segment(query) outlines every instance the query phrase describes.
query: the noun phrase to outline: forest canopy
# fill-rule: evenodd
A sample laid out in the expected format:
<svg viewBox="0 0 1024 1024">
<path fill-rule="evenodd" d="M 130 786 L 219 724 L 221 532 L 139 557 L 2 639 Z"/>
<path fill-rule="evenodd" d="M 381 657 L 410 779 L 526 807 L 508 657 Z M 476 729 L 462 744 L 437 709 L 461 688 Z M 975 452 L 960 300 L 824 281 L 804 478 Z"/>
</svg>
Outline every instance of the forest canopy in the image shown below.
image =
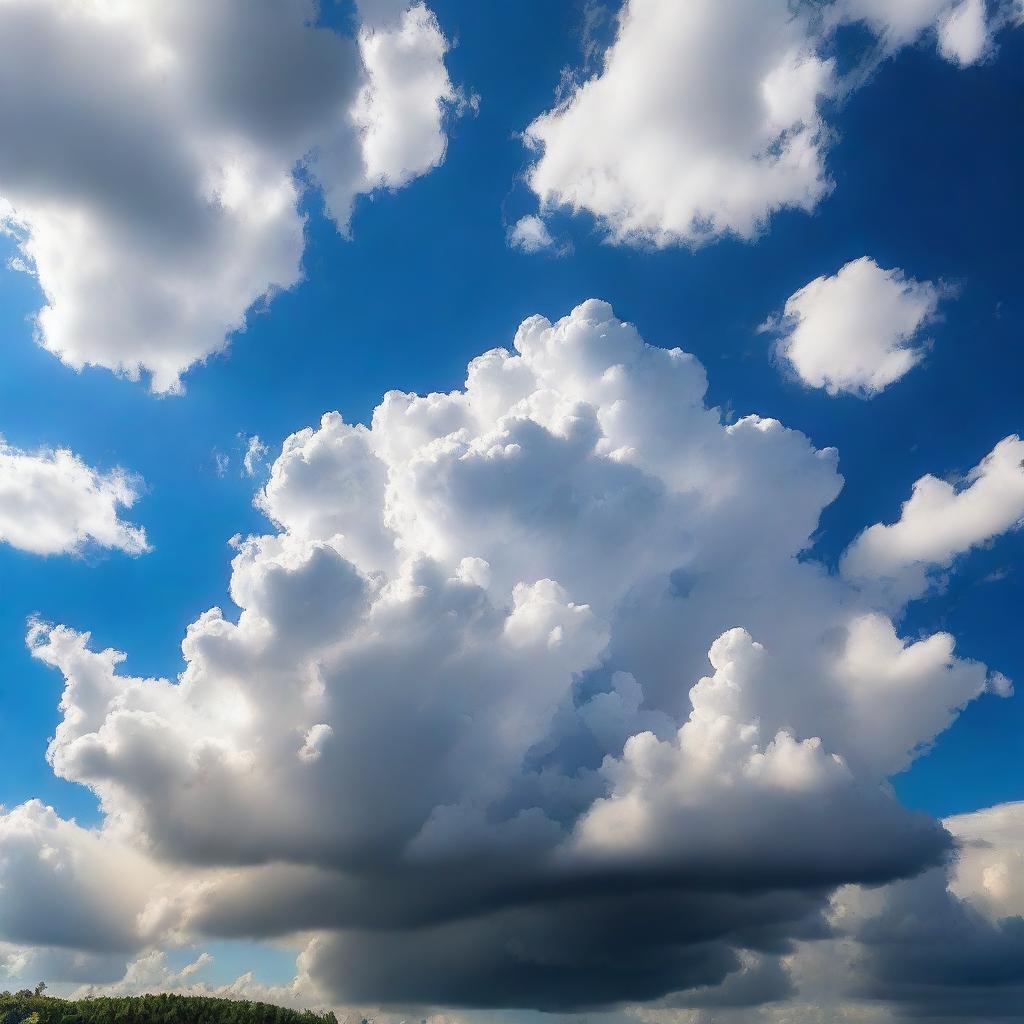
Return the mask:
<svg viewBox="0 0 1024 1024">
<path fill-rule="evenodd" d="M 206 997 L 164 994 L 127 997 L 104 997 L 76 1000 L 67 1000 L 25 990 L 17 993 L 3 992 L 0 996 L 0 1024 L 128 1024 L 338 1024 L 333 1012 L 299 1011 L 265 1003 Z"/>
</svg>

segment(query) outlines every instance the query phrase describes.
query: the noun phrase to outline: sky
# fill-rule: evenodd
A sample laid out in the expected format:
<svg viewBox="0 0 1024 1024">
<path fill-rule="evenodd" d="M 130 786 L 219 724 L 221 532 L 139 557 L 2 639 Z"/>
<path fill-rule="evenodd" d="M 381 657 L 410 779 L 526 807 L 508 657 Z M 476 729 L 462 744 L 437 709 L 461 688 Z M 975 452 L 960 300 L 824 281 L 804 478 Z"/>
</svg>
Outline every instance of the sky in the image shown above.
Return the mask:
<svg viewBox="0 0 1024 1024">
<path fill-rule="evenodd" d="M 662 1023 L 1024 1019 L 1024 707 L 1020 620 L 1024 597 L 1021 299 L 1024 52 L 1020 5 L 979 0 L 590 2 L 274 4 L 0 0 L 0 246 L 0 701 L 0 960 L 10 988 L 44 979 L 57 991 L 221 991 L 376 1019 L 525 1020 L 553 1015 Z"/>
</svg>

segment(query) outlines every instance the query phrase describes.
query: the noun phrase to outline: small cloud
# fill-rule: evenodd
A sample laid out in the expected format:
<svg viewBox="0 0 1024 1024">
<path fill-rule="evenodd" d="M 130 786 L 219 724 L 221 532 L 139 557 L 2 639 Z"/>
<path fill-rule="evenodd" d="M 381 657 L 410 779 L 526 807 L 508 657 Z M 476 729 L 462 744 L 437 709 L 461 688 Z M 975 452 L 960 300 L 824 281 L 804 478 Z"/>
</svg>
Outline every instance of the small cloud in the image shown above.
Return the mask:
<svg viewBox="0 0 1024 1024">
<path fill-rule="evenodd" d="M 523 217 L 515 223 L 508 233 L 508 241 L 510 246 L 528 254 L 555 249 L 555 242 L 543 220 L 535 215 L 528 215 Z M 559 249 L 558 254 L 563 250 Z"/>
<path fill-rule="evenodd" d="M 247 440 L 247 448 L 243 460 L 243 472 L 245 476 L 254 477 L 266 467 L 266 457 L 270 449 L 261 440 L 258 435 L 254 435 Z"/>
<path fill-rule="evenodd" d="M 821 276 L 789 296 L 782 315 L 771 317 L 758 327 L 758 333 L 771 332 L 780 335 L 776 353 L 806 385 L 823 389 L 830 395 L 849 394 L 864 398 L 874 397 L 921 362 L 930 344 L 922 332 L 938 318 L 939 301 L 955 293 L 951 287 L 908 278 L 900 268 L 884 269 L 867 256 L 848 262 L 833 277 Z"/>
<path fill-rule="evenodd" d="M 478 116 L 482 98 L 478 92 L 473 91 L 467 92 L 463 87 L 459 87 L 454 90 L 454 100 L 452 107 L 455 117 L 460 118 L 467 115 Z"/>
</svg>

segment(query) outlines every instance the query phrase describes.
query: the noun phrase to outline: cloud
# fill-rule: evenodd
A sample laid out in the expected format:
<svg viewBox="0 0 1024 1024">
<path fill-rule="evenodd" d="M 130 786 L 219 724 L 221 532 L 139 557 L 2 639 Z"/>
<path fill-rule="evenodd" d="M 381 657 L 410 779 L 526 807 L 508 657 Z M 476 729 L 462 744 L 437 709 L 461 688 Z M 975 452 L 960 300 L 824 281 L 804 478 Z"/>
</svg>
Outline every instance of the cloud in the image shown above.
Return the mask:
<svg viewBox="0 0 1024 1024">
<path fill-rule="evenodd" d="M 935 317 L 943 290 L 933 284 L 908 279 L 900 269 L 884 270 L 866 256 L 845 264 L 834 276 L 817 278 L 790 296 L 784 307 L 784 316 L 775 326 L 781 333 L 777 352 L 806 385 L 825 389 L 832 396 L 844 393 L 870 399 L 907 373 L 923 359 L 922 331 Z"/>
<path fill-rule="evenodd" d="M 209 5 L 195 0 L 139 4 L 126 0 L 1 0 L 0 10 L 0 84 L 7 99 L 0 117 L 0 224 L 17 239 L 22 260 L 36 276 L 46 301 L 37 318 L 38 341 L 71 367 L 103 366 L 132 378 L 147 372 L 154 392 L 178 391 L 182 372 L 224 348 L 231 333 L 244 328 L 249 309 L 299 281 L 304 229 L 297 167 L 321 190 L 330 215 L 344 232 L 356 196 L 380 188 L 396 188 L 439 163 L 444 154 L 443 112 L 455 95 L 442 62 L 447 44 L 432 14 L 421 3 L 362 22 L 355 40 L 318 25 L 316 0 L 290 0 L 254 9 L 238 0 Z"/>
<path fill-rule="evenodd" d="M 894 1024 L 906 1021 L 952 1024 L 957 1021 L 992 1022 L 1018 1019 L 1024 985 L 1020 892 L 1024 881 L 1024 836 L 1021 804 L 1006 804 L 944 820 L 960 844 L 955 860 L 910 879 L 879 887 L 842 886 L 830 899 L 825 934 L 799 942 L 782 956 L 751 957 L 719 987 L 694 991 L 628 1012 L 648 1024 L 748 1024 L 823 1024 L 838 1020 L 863 1024 Z M 715 1007 L 713 1016 L 705 1016 L 705 1007 Z"/>
<path fill-rule="evenodd" d="M 80 553 L 88 546 L 116 549 L 135 555 L 149 551 L 144 529 L 125 522 L 120 518 L 120 509 L 131 507 L 139 497 L 140 481 L 118 468 L 105 474 L 88 466 L 77 456 L 66 449 L 44 449 L 32 454 L 12 447 L 0 438 L 0 540 L 27 552 L 43 555 Z"/>
<path fill-rule="evenodd" d="M 751 238 L 757 234 L 770 214 L 786 206 L 810 211 L 830 188 L 824 166 L 825 129 L 818 113 L 818 100 L 833 90 L 834 64 L 815 55 L 804 16 L 792 16 L 785 0 L 675 3 L 670 0 L 630 0 L 621 13 L 617 38 L 605 56 L 602 72 L 578 86 L 561 105 L 530 123 L 525 138 L 540 154 L 527 179 L 543 204 L 565 205 L 595 214 L 615 241 L 697 245 L 725 233 Z"/>
<path fill-rule="evenodd" d="M 1024 518 L 1024 442 L 1014 434 L 1000 441 L 990 453 L 959 482 L 954 484 L 928 474 L 916 481 L 910 498 L 902 505 L 900 518 L 893 524 L 874 524 L 858 536 L 843 555 L 841 569 L 846 577 L 890 590 L 900 601 L 922 594 L 938 572 L 949 568 L 958 556 L 1020 526 Z"/>
<path fill-rule="evenodd" d="M 959 860 L 948 869 L 939 868 L 871 893 L 856 887 L 839 891 L 830 910 L 834 930 L 849 961 L 845 986 L 845 997 L 886 1002 L 898 1019 L 937 1021 L 992 1021 L 1016 1018 L 1024 996 L 1024 919 L 1020 915 L 1024 867 L 1020 804 L 1009 804 L 950 819 L 946 823 L 962 843 Z"/>
<path fill-rule="evenodd" d="M 0 928 L 6 941 L 28 945 L 82 949 L 97 954 L 127 952 L 139 947 L 144 938 L 138 917 L 161 883 L 158 871 L 142 854 L 62 819 L 51 808 L 34 799 L 0 815 L 0 881 L 4 894 L 0 904 Z"/>
<path fill-rule="evenodd" d="M 268 446 L 263 443 L 258 435 L 254 435 L 246 441 L 246 450 L 243 457 L 243 471 L 246 476 L 253 477 L 266 469 L 266 457 L 269 452 Z"/>
<path fill-rule="evenodd" d="M 946 818 L 944 825 L 958 840 L 960 852 L 950 886 L 955 895 L 982 910 L 993 920 L 1009 917 L 1024 917 L 1024 802 L 1003 804 L 971 813 Z"/>
<path fill-rule="evenodd" d="M 509 243 L 512 247 L 531 254 L 554 247 L 554 241 L 544 221 L 534 215 L 528 215 L 519 219 L 509 231 Z"/>
<path fill-rule="evenodd" d="M 990 51 L 994 33 L 1010 18 L 1010 5 L 1004 2 L 987 5 L 985 0 L 902 0 L 896 3 L 885 0 L 840 0 L 833 6 L 834 16 L 840 20 L 866 22 L 878 35 L 883 46 L 890 51 L 912 44 L 927 33 L 933 34 L 938 51 L 945 59 L 962 67 L 977 63 Z"/>
<path fill-rule="evenodd" d="M 984 0 L 835 0 L 831 3 L 790 3 L 784 0 L 627 0 L 619 14 L 618 32 L 597 73 L 575 83 L 555 107 L 539 116 L 525 129 L 524 140 L 538 155 L 525 176 L 544 210 L 558 205 L 593 215 L 613 243 L 698 246 L 728 235 L 751 241 L 781 209 L 812 211 L 833 187 L 826 164 L 834 134 L 822 110 L 865 82 L 877 63 L 934 29 L 942 56 L 960 65 L 973 64 L 990 52 L 996 32 L 1013 19 L 1005 0 L 986 13 Z M 859 66 L 840 76 L 833 57 L 837 27 L 851 21 L 865 25 L 879 43 Z"/>
<path fill-rule="evenodd" d="M 962 0 L 940 20 L 938 28 L 938 51 L 947 59 L 964 67 L 976 63 L 986 56 L 992 45 L 989 25 L 986 18 L 985 0 Z"/>
<path fill-rule="evenodd" d="M 886 783 L 992 683 L 985 665 L 957 657 L 949 634 L 906 640 L 871 596 L 806 554 L 821 513 L 842 487 L 834 449 L 816 450 L 803 435 L 753 414 L 728 425 L 705 402 L 705 371 L 683 350 L 651 347 L 604 302 L 588 300 L 556 323 L 534 316 L 520 325 L 512 350 L 494 349 L 471 361 L 463 389 L 424 396 L 389 391 L 364 427 L 332 413 L 286 440 L 257 501 L 277 531 L 237 541 L 230 580 L 237 621 L 212 608 L 190 625 L 182 646 L 186 667 L 177 681 L 135 678 L 120 671 L 123 656 L 62 625 L 33 628 L 31 653 L 65 675 L 63 714 L 47 753 L 57 776 L 91 787 L 105 811 L 101 838 L 146 856 L 175 878 L 134 913 L 139 951 L 184 938 L 305 936 L 304 976 L 325 1001 L 361 1005 L 510 1007 L 564 1010 L 663 999 L 720 986 L 780 991 L 777 960 L 798 942 L 826 935 L 830 892 L 851 882 L 877 886 L 943 863 L 953 840 L 937 821 L 902 808 Z M 43 918 L 35 944 L 54 945 Z"/>
</svg>

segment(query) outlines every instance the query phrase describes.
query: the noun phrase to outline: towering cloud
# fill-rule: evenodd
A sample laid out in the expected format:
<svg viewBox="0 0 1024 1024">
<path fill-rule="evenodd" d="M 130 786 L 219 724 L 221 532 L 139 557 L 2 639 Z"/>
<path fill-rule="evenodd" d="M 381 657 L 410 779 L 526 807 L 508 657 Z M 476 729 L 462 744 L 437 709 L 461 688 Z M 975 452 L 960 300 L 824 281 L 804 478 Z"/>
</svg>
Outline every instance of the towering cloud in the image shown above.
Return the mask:
<svg viewBox="0 0 1024 1024">
<path fill-rule="evenodd" d="M 447 44 L 433 16 L 424 5 L 365 3 L 355 39 L 320 25 L 317 0 L 251 5 L 241 0 L 0 0 L 0 226 L 16 238 L 24 266 L 35 275 L 46 300 L 36 319 L 39 342 L 70 366 L 101 365 L 134 378 L 146 372 L 155 391 L 174 391 L 187 368 L 224 347 L 229 334 L 244 327 L 249 308 L 299 280 L 304 231 L 297 169 L 321 188 L 330 217 L 345 231 L 355 196 L 379 188 L 396 188 L 440 162 L 444 153 L 443 110 L 455 98 L 443 61 Z"/>
<path fill-rule="evenodd" d="M 829 895 L 838 885 L 887 883 L 942 864 L 954 841 L 938 822 L 902 808 L 885 782 L 999 677 L 956 655 L 948 634 L 906 640 L 869 594 L 806 556 L 821 511 L 838 493 L 837 455 L 773 420 L 750 416 L 728 425 L 704 402 L 705 372 L 686 352 L 650 347 L 603 302 L 587 301 L 555 324 L 536 316 L 521 325 L 512 350 L 494 349 L 471 362 L 463 389 L 440 395 L 386 394 L 367 428 L 331 414 L 287 440 L 259 500 L 278 532 L 239 541 L 230 584 L 238 621 L 213 608 L 193 622 L 182 645 L 187 667 L 177 681 L 135 678 L 118 671 L 122 656 L 63 626 L 34 625 L 30 650 L 66 677 L 62 719 L 48 751 L 56 774 L 91 787 L 103 803 L 104 828 L 91 834 L 30 804 L 0 818 L 0 864 L 24 863 L 33 845 L 149 858 L 157 875 L 114 945 L 143 951 L 190 936 L 309 936 L 301 982 L 334 1002 L 567 1009 L 657 998 L 684 1004 L 688 992 L 786 990 L 779 954 L 828 931 Z M 44 915 L 31 936 L 6 924 L 6 940 L 102 954 L 100 938 L 67 929 Z M 76 872 L 61 875 L 70 906 L 89 906 L 106 883 L 82 851 Z M 3 885 L 0 923 L 15 921 L 16 888 Z"/>
</svg>

